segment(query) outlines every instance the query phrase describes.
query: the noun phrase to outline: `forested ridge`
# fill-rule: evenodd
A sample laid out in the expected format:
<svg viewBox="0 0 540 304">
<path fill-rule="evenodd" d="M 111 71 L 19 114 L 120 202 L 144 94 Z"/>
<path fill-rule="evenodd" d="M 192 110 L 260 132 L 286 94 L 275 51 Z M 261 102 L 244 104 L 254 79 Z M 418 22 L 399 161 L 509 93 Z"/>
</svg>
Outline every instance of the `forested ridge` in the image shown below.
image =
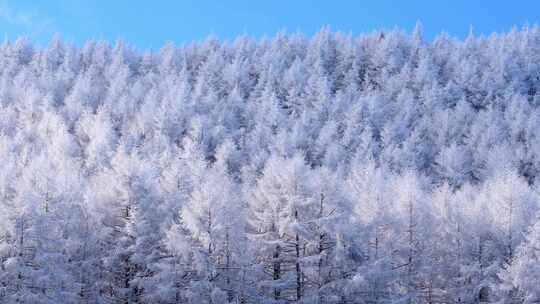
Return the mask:
<svg viewBox="0 0 540 304">
<path fill-rule="evenodd" d="M 469 35 L 464 41 L 442 34 L 430 41 L 424 38 L 419 24 L 411 34 L 397 30 L 354 36 L 323 29 L 313 37 L 283 33 L 267 39 L 238 38 L 230 42 L 211 39 L 180 47 L 169 44 L 154 52 L 142 52 L 126 44 L 91 41 L 79 47 L 56 38 L 43 48 L 24 38 L 0 44 L 0 303 L 320 303 L 536 303 L 540 302 L 540 30 L 537 26 L 486 36 Z"/>
</svg>

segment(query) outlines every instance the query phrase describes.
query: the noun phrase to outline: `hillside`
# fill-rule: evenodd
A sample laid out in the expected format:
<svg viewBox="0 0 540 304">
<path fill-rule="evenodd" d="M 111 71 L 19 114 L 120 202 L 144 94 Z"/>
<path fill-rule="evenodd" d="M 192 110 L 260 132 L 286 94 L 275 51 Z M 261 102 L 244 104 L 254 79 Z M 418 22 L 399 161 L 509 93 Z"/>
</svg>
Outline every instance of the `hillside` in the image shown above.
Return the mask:
<svg viewBox="0 0 540 304">
<path fill-rule="evenodd" d="M 536 26 L 481 38 L 472 33 L 463 42 L 443 34 L 427 42 L 419 25 L 411 35 L 397 30 L 352 37 L 324 29 L 312 38 L 297 34 L 280 34 L 270 39 L 256 40 L 246 37 L 224 42 L 212 39 L 179 48 L 169 43 L 158 52 L 141 52 L 123 43 L 88 42 L 80 48 L 55 38 L 47 47 L 37 47 L 24 38 L 0 45 L 0 303 L 475 303 L 479 300 L 534 303 L 540 301 L 540 210 L 540 29 Z"/>
</svg>

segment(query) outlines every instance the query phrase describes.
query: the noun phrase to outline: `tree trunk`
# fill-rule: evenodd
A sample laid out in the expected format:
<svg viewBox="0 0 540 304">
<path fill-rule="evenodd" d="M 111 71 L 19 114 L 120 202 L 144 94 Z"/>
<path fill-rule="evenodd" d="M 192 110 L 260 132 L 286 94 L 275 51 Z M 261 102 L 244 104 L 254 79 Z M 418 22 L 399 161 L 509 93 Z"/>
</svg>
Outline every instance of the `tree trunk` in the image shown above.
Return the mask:
<svg viewBox="0 0 540 304">
<path fill-rule="evenodd" d="M 408 240 L 408 246 L 409 251 L 407 265 L 407 287 L 409 294 L 412 290 L 413 282 L 412 283 L 413 266 L 414 244 L 414 207 L 412 201 L 409 203 L 409 207 Z M 412 303 L 410 296 L 407 303 Z"/>
<path fill-rule="evenodd" d="M 230 304 L 233 300 L 233 293 L 231 283 L 231 276 L 230 272 L 231 266 L 231 260 L 230 262 L 231 255 L 229 247 L 229 229 L 227 226 L 226 231 L 225 249 L 226 251 L 226 275 L 227 295 L 227 299 Z"/>
<path fill-rule="evenodd" d="M 299 301 L 302 297 L 302 280 L 301 276 L 300 255 L 300 242 L 298 233 L 296 233 L 295 238 L 295 244 L 296 258 L 295 262 L 296 276 L 296 299 Z M 298 222 L 298 213 L 295 209 L 295 218 Z"/>
<path fill-rule="evenodd" d="M 508 230 L 508 250 L 507 263 L 510 264 L 512 259 L 513 253 L 512 243 L 513 241 L 513 232 L 512 228 L 513 222 L 513 201 L 510 201 L 509 209 Z"/>
<path fill-rule="evenodd" d="M 273 257 L 273 280 L 277 281 L 278 280 L 280 279 L 281 275 L 281 267 L 279 259 L 280 257 L 280 253 L 281 249 L 279 245 L 277 245 L 274 252 Z M 280 292 L 279 288 L 274 288 L 274 300 L 279 300 L 280 296 Z"/>
<path fill-rule="evenodd" d="M 324 234 L 322 231 L 321 227 L 319 227 L 319 236 L 318 253 L 319 257 L 318 266 L 318 276 L 319 284 L 318 289 L 319 299 L 319 303 L 323 303 L 323 296 L 320 290 L 322 287 L 324 282 L 323 277 L 323 256 L 322 256 L 324 249 Z M 325 194 L 321 193 L 320 205 L 319 218 L 320 220 L 323 216 L 324 212 L 324 195 Z"/>
</svg>

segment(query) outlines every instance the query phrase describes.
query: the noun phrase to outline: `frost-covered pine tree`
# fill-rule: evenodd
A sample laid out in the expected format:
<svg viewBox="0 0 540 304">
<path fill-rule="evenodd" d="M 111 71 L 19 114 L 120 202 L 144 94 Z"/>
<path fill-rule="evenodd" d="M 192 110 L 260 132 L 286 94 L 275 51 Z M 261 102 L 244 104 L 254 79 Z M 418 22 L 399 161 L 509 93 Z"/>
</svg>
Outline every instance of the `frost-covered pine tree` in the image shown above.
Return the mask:
<svg viewBox="0 0 540 304">
<path fill-rule="evenodd" d="M 248 219 L 249 226 L 248 234 L 256 255 L 253 269 L 261 294 L 261 301 L 268 301 L 278 303 L 290 300 L 300 301 L 304 295 L 306 285 L 302 261 L 305 255 L 306 240 L 310 238 L 309 221 L 313 219 L 317 211 L 314 207 L 316 203 L 314 195 L 309 188 L 309 178 L 310 170 L 306 165 L 302 156 L 298 155 L 291 158 L 276 157 L 269 159 L 259 179 L 255 188 L 248 198 L 249 208 L 250 209 Z"/>
<path fill-rule="evenodd" d="M 536 223 L 530 227 L 524 242 L 517 248 L 516 253 L 509 268 L 502 271 L 501 276 L 502 282 L 501 286 L 509 300 L 513 300 L 525 303 L 536 303 L 540 298 L 540 290 L 537 283 L 540 279 L 540 269 L 539 265 L 540 257 L 540 251 L 538 247 L 540 240 L 540 222 L 536 220 Z"/>
</svg>

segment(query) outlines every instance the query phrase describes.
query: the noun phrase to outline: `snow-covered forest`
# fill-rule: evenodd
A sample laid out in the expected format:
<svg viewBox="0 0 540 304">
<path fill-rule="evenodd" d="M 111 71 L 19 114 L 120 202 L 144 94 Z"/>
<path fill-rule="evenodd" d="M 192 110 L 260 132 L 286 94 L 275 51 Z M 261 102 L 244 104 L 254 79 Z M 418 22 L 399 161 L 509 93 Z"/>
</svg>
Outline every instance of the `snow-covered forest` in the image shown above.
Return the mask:
<svg viewBox="0 0 540 304">
<path fill-rule="evenodd" d="M 529 27 L 487 37 L 470 36 L 462 41 L 443 34 L 431 41 L 424 38 L 419 25 L 411 35 L 398 30 L 353 36 L 322 30 L 313 37 L 287 33 L 260 40 L 244 37 L 231 41 L 208 40 L 186 46 L 167 45 L 157 52 L 141 52 L 123 43 L 87 42 L 82 48 L 54 38 L 47 47 L 37 47 L 27 40 L 5 41 L 0 48 L 0 303 L 386 303 L 539 303 L 540 294 L 540 27 Z"/>
</svg>

